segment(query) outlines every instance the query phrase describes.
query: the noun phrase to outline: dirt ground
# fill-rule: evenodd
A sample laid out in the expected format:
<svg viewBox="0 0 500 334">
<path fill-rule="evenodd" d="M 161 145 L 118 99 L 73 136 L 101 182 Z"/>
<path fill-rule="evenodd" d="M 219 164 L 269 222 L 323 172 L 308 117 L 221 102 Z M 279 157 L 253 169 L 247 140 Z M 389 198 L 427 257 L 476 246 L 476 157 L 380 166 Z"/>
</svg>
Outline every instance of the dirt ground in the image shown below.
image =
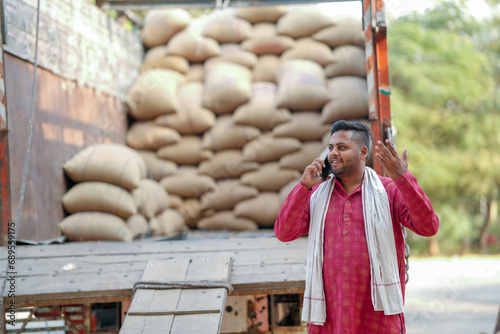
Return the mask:
<svg viewBox="0 0 500 334">
<path fill-rule="evenodd" d="M 500 256 L 465 256 L 463 257 L 419 259 L 410 257 L 410 279 L 407 286 L 405 311 L 407 334 L 452 334 L 478 334 L 482 333 L 493 334 L 496 325 L 500 307 Z"/>
</svg>

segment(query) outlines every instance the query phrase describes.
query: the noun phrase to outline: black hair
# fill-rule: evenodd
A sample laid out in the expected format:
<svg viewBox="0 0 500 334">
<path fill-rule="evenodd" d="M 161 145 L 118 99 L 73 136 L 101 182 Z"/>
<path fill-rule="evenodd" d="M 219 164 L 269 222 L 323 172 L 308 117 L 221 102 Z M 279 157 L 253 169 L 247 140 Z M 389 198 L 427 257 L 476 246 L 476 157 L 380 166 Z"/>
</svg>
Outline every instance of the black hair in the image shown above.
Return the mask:
<svg viewBox="0 0 500 334">
<path fill-rule="evenodd" d="M 368 156 L 370 152 L 370 141 L 372 137 L 372 134 L 369 128 L 365 125 L 359 122 L 351 122 L 343 120 L 339 120 L 333 124 L 330 130 L 330 134 L 333 135 L 335 132 L 343 130 L 346 131 L 353 131 L 351 139 L 357 143 L 358 147 L 366 146 L 368 150 Z"/>
</svg>

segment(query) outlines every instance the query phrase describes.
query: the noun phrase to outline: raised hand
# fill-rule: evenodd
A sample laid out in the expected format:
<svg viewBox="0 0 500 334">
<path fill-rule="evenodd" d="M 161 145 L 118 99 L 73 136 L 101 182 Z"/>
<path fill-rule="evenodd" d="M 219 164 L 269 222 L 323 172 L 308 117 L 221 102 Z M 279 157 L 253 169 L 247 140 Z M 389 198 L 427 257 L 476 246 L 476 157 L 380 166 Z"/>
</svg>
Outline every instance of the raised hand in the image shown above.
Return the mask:
<svg viewBox="0 0 500 334">
<path fill-rule="evenodd" d="M 322 170 L 326 167 L 324 160 L 316 158 L 312 163 L 305 168 L 301 180 L 302 184 L 308 188 L 312 188 L 319 184 L 323 182 L 321 175 Z M 330 175 L 326 180 L 331 179 Z"/>
<path fill-rule="evenodd" d="M 388 176 L 394 180 L 403 174 L 404 174 L 408 167 L 407 150 L 405 149 L 402 154 L 402 157 L 400 157 L 396 150 L 389 140 L 385 140 L 385 145 L 380 139 L 375 147 L 375 156 L 381 163 Z"/>
</svg>

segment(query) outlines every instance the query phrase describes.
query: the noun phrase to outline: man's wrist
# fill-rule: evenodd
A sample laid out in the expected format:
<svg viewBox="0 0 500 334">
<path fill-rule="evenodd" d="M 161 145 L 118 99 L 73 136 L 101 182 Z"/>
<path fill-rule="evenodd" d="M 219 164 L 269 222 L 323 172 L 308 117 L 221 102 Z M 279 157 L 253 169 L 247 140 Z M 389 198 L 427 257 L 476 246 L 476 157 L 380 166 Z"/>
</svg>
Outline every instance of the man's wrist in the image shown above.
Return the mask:
<svg viewBox="0 0 500 334">
<path fill-rule="evenodd" d="M 302 186 L 303 187 L 308 190 L 311 191 L 312 189 L 312 188 L 306 185 L 301 181 L 300 182 Z"/>
</svg>

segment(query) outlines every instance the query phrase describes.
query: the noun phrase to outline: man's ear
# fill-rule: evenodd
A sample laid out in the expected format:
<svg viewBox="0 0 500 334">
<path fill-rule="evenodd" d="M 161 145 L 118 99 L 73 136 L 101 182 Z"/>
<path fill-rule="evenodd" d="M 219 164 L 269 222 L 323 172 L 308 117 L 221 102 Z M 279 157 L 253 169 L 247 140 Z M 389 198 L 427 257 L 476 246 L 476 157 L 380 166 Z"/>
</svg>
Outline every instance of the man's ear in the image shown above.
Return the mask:
<svg viewBox="0 0 500 334">
<path fill-rule="evenodd" d="M 368 148 L 365 146 L 363 146 L 360 150 L 360 159 L 365 161 L 366 162 L 368 158 Z"/>
</svg>

